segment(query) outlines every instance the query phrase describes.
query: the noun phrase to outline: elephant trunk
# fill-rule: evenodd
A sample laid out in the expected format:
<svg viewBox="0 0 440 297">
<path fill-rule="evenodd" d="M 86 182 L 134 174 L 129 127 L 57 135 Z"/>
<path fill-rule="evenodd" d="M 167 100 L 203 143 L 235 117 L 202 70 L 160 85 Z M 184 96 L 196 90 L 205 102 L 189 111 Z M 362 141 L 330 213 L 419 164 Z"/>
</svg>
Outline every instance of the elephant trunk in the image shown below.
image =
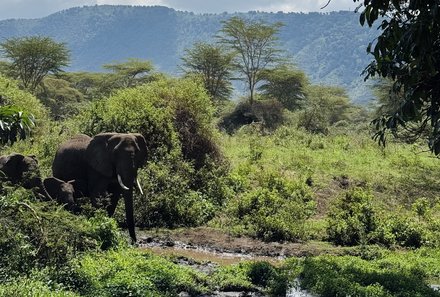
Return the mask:
<svg viewBox="0 0 440 297">
<path fill-rule="evenodd" d="M 126 221 L 129 232 L 129 234 L 132 240 L 132 243 L 136 243 L 135 224 L 134 218 L 133 203 L 133 189 L 130 189 L 130 190 L 123 193 L 125 206 L 126 217 Z"/>
</svg>

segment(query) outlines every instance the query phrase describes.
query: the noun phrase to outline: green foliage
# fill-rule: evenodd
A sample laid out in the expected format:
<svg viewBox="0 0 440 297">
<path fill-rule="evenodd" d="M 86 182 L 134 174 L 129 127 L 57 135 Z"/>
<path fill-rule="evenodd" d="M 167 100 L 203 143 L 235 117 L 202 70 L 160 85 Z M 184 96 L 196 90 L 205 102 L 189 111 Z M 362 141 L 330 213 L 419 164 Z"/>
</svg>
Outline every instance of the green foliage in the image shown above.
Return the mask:
<svg viewBox="0 0 440 297">
<path fill-rule="evenodd" d="M 330 126 L 335 124 L 340 121 L 349 119 L 349 112 L 352 106 L 347 95 L 343 89 L 338 87 L 320 86 L 310 86 L 307 90 L 307 99 L 304 105 L 304 109 L 299 120 L 298 126 L 305 128 L 308 132 L 328 134 Z"/>
<path fill-rule="evenodd" d="M 267 262 L 261 261 L 246 261 L 238 264 L 221 267 L 212 274 L 209 280 L 210 286 L 217 290 L 224 291 L 240 291 L 249 292 L 261 289 L 270 296 L 281 296 L 286 294 L 288 280 L 284 270 L 286 267 L 279 268 Z"/>
<path fill-rule="evenodd" d="M 296 182 L 292 182 L 284 178 L 278 174 L 269 173 L 257 176 L 258 185 L 253 184 L 252 189 L 246 189 L 229 202 L 227 209 L 230 227 L 236 232 L 259 238 L 266 241 L 292 241 L 304 239 L 308 237 L 307 231 L 305 227 L 305 222 L 310 216 L 314 214 L 316 205 L 313 199 L 310 191 L 306 186 Z"/>
<path fill-rule="evenodd" d="M 254 103 L 254 93 L 256 85 L 261 81 L 261 72 L 266 69 L 272 67 L 281 61 L 280 54 L 281 50 L 277 46 L 278 37 L 276 36 L 282 26 L 281 22 L 271 24 L 261 20 L 246 19 L 238 16 L 234 16 L 224 22 L 221 31 L 220 41 L 236 53 L 234 64 L 235 68 L 239 72 L 249 91 L 249 101 L 251 105 Z"/>
<path fill-rule="evenodd" d="M 150 253 L 137 251 L 132 249 L 127 249 L 119 251 L 110 251 L 106 253 L 92 253 L 77 259 L 72 263 L 74 280 L 81 280 L 72 286 L 75 291 L 79 291 L 81 295 L 90 296 L 175 296 L 182 291 L 188 292 L 193 295 L 202 293 L 207 290 L 203 285 L 203 277 L 191 269 L 179 266 L 160 257 L 154 256 Z"/>
<path fill-rule="evenodd" d="M 45 76 L 49 73 L 56 73 L 60 71 L 62 67 L 69 65 L 69 52 L 64 43 L 58 43 L 48 37 L 30 36 L 29 37 L 13 38 L 8 39 L 0 44 L 2 55 L 11 61 L 11 69 L 15 76 L 20 79 L 24 87 L 32 92 L 40 85 Z"/>
<path fill-rule="evenodd" d="M 50 110 L 51 117 L 57 120 L 61 120 L 69 118 L 79 113 L 79 109 L 84 102 L 84 97 L 82 93 L 78 90 L 71 87 L 68 81 L 62 79 L 51 77 L 46 77 L 42 82 L 42 86 L 41 90 L 37 95 L 45 106 Z"/>
<path fill-rule="evenodd" d="M 203 193 L 203 186 L 195 188 L 190 185 L 196 174 L 194 170 L 190 164 L 181 160 L 172 159 L 174 160 L 162 161 L 147 164 L 146 168 L 141 171 L 139 177 L 141 183 L 146 191 L 145 195 L 135 198 L 135 214 L 137 224 L 144 227 L 166 227 L 171 228 L 183 226 L 197 226 L 205 223 L 214 216 L 215 212 L 222 203 L 216 203 L 216 199 L 224 200 L 225 197 L 208 196 Z M 214 181 L 220 178 L 215 176 Z"/>
<path fill-rule="evenodd" d="M 278 100 L 265 100 L 261 101 L 255 101 L 252 105 L 248 101 L 239 103 L 232 112 L 223 116 L 218 125 L 221 129 L 225 130 L 228 134 L 232 134 L 242 126 L 251 124 L 253 123 L 260 124 L 263 132 L 265 130 L 272 131 L 279 127 L 284 121 L 284 114 L 283 107 Z"/>
<path fill-rule="evenodd" d="M 187 49 L 185 55 L 182 57 L 183 63 L 182 67 L 186 75 L 192 75 L 190 74 L 200 75 L 203 81 L 205 87 L 208 93 L 214 102 L 228 99 L 232 93 L 232 85 L 230 81 L 232 74 L 232 60 L 235 56 L 233 54 L 229 53 L 222 47 L 206 43 L 197 42 L 191 49 Z"/>
<path fill-rule="evenodd" d="M 433 0 L 427 1 L 394 1 L 389 0 L 380 2 L 370 1 L 363 3 L 364 8 L 360 16 L 361 25 L 367 24 L 371 27 L 380 18 L 380 27 L 381 33 L 376 42 L 368 44 L 367 51 L 375 58 L 365 70 L 366 78 L 378 75 L 392 80 L 394 93 L 403 95 L 400 104 L 393 109 L 392 113 L 378 118 L 374 121 L 377 132 L 375 136 L 380 143 L 385 144 L 387 131 L 392 131 L 400 127 L 405 127 L 407 122 L 415 122 L 429 128 L 432 134 L 428 136 L 430 148 L 436 155 L 440 153 L 439 120 L 439 102 L 440 84 L 438 68 L 440 64 L 440 46 L 437 41 L 440 37 L 440 28 L 438 2 Z M 387 19 L 381 19 L 384 15 Z"/>
<path fill-rule="evenodd" d="M 342 245 L 356 245 L 367 241 L 371 236 L 369 235 L 377 229 L 377 220 L 375 211 L 372 205 L 372 194 L 367 192 L 359 188 L 355 189 L 351 190 L 335 201 L 328 214 L 328 222 L 327 233 L 330 241 Z"/>
<path fill-rule="evenodd" d="M 2 256 L 0 260 L 0 282 L 28 273 L 34 268 L 47 265 L 54 266 L 62 266 L 81 252 L 93 250 L 115 248 L 121 245 L 123 241 L 114 221 L 101 213 L 97 214 L 88 220 L 83 217 L 76 216 L 63 210 L 60 206 L 47 202 L 36 202 L 31 193 L 23 190 L 17 190 L 13 192 L 8 191 L 0 196 L 0 249 Z"/>
<path fill-rule="evenodd" d="M 166 79 L 140 86 L 119 91 L 107 99 L 95 102 L 89 109 L 82 113 L 79 119 L 81 131 L 92 136 L 100 132 L 111 131 L 124 133 L 129 132 L 139 132 L 148 140 L 147 145 L 151 160 L 163 157 L 168 153 L 177 154 L 183 153 L 184 157 L 201 165 L 208 154 L 217 155 L 216 146 L 211 142 L 214 136 L 210 123 L 213 111 L 211 103 L 201 84 L 189 79 Z"/>
<path fill-rule="evenodd" d="M 304 266 L 301 275 L 301 282 L 302 286 L 321 296 L 368 296 L 383 297 L 398 296 L 402 297 L 419 296 L 439 296 L 428 285 L 425 270 L 417 265 L 404 261 L 387 260 L 367 261 L 356 257 L 348 256 L 341 257 L 329 256 L 321 256 L 313 258 L 307 258 L 304 262 Z"/>
<path fill-rule="evenodd" d="M 43 297 L 75 297 L 80 295 L 75 293 L 66 291 L 62 289 L 55 289 L 49 286 L 43 282 L 38 280 L 34 280 L 30 278 L 19 278 L 5 284 L 0 284 L 0 296 L 3 297 L 13 296 L 30 297 L 36 296 Z"/>
<path fill-rule="evenodd" d="M 285 108 L 291 111 L 301 108 L 303 102 L 306 98 L 305 89 L 309 82 L 307 76 L 303 71 L 285 65 L 283 65 L 276 68 L 262 71 L 261 75 L 264 82 L 258 89 L 262 91 L 264 96 L 280 101 Z"/>
<path fill-rule="evenodd" d="M 47 112 L 41 102 L 28 92 L 19 89 L 16 81 L 10 79 L 0 75 L 0 105 L 12 105 L 24 110 L 28 113 L 32 114 L 36 118 L 35 122 L 36 126 L 35 132 L 39 132 L 45 125 L 48 118 Z"/>
<path fill-rule="evenodd" d="M 5 144 L 9 143 L 12 144 L 19 139 L 24 139 L 29 136 L 30 133 L 35 124 L 35 120 L 32 114 L 25 112 L 19 108 L 15 106 L 0 106 L 0 143 Z"/>
</svg>

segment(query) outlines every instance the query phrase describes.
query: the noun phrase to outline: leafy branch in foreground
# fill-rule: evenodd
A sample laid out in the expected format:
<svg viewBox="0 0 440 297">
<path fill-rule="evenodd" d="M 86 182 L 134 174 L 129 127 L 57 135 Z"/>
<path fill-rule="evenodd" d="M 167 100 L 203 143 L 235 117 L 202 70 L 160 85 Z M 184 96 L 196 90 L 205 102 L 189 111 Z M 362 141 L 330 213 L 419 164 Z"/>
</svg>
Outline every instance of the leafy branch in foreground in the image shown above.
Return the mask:
<svg viewBox="0 0 440 297">
<path fill-rule="evenodd" d="M 5 144 L 9 142 L 12 144 L 19 139 L 24 139 L 30 134 L 31 130 L 35 125 L 35 119 L 33 115 L 27 112 L 23 111 L 19 108 L 15 106 L 0 106 L 0 143 Z"/>
<path fill-rule="evenodd" d="M 440 152 L 440 15 L 439 2 L 435 0 L 417 1 L 408 0 L 398 1 L 394 0 L 376 1 L 367 0 L 358 8 L 365 7 L 360 15 L 360 22 L 363 26 L 366 22 L 370 27 L 376 22 L 380 22 L 379 28 L 382 32 L 375 42 L 368 45 L 367 50 L 375 58 L 364 71 L 367 79 L 374 76 L 380 76 L 393 79 L 393 91 L 397 94 L 402 93 L 402 101 L 392 113 L 378 118 L 373 121 L 377 132 L 374 137 L 380 144 L 385 144 L 387 131 L 395 132 L 399 128 L 405 128 L 408 123 L 415 122 L 430 129 L 428 138 L 430 148 L 437 156 Z M 422 133 L 423 129 L 419 129 L 415 133 Z"/>
</svg>

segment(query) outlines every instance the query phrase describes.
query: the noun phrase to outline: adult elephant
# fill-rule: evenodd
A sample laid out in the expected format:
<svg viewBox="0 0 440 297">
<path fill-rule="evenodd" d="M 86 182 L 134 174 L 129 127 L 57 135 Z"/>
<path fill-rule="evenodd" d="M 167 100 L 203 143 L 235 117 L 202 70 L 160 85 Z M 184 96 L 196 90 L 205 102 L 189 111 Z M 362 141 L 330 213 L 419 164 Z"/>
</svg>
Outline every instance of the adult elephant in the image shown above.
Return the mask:
<svg viewBox="0 0 440 297">
<path fill-rule="evenodd" d="M 35 190 L 38 195 L 44 200 L 51 200 L 52 198 L 45 189 L 41 178 L 39 169 L 38 162 L 35 156 L 31 155 L 28 156 L 17 153 L 12 153 L 12 154 L 0 156 L 0 181 L 7 181 L 13 184 L 20 186 L 27 189 L 31 189 Z"/>
<path fill-rule="evenodd" d="M 110 203 L 107 208 L 108 214 L 112 216 L 116 208 L 119 199 L 121 195 L 124 197 L 127 226 L 132 240 L 136 243 L 134 215 L 133 212 L 133 189 L 136 184 L 142 193 L 137 177 L 137 170 L 145 164 L 147 156 L 146 142 L 144 138 L 141 134 L 133 133 L 129 134 L 115 133 L 102 133 L 92 137 L 85 135 L 78 135 L 61 145 L 57 152 L 52 166 L 53 176 L 64 181 L 74 180 L 86 186 L 84 195 L 90 197 L 93 205 L 97 206 L 96 198 L 107 193 L 110 194 Z"/>
</svg>

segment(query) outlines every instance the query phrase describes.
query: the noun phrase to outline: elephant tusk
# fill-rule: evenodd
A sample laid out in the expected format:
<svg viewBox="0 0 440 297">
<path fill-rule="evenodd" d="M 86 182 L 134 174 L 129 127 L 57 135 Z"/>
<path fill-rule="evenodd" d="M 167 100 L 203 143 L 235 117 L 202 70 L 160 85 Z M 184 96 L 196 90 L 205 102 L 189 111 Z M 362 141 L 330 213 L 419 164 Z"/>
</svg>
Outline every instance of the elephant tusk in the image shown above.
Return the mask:
<svg viewBox="0 0 440 297">
<path fill-rule="evenodd" d="M 144 193 L 141 187 L 140 183 L 138 179 L 136 179 L 136 184 L 139 190 L 141 195 L 144 195 Z"/>
<path fill-rule="evenodd" d="M 121 187 L 121 188 L 125 190 L 129 190 L 129 188 L 124 185 L 121 178 L 119 174 L 118 173 L 117 177 L 119 184 Z"/>
</svg>

